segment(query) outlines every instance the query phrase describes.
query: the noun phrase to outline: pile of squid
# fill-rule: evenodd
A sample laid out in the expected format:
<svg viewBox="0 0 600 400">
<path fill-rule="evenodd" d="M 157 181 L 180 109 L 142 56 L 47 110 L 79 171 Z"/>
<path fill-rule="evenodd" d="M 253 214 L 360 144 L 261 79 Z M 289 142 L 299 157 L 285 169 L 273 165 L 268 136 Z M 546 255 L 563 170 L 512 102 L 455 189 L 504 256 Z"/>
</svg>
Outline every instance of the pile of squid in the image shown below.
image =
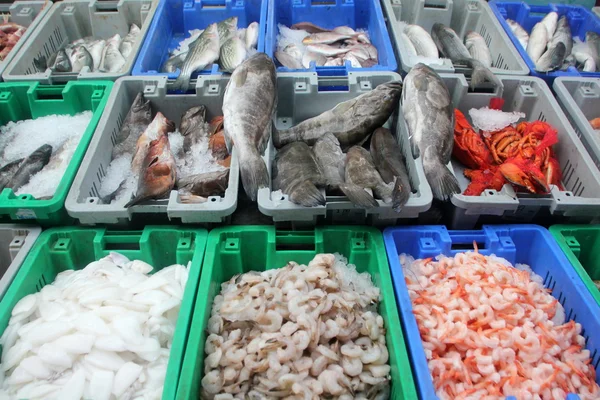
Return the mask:
<svg viewBox="0 0 600 400">
<path fill-rule="evenodd" d="M 389 399 L 390 370 L 383 318 L 376 313 L 381 291 L 373 285 L 369 273 L 359 274 L 342 259 L 330 254 L 318 254 L 307 266 L 289 262 L 285 267 L 235 276 L 223 284 L 221 292 L 214 299 L 205 347 L 204 375 L 200 397 L 204 399 L 309 399 L 318 398 L 357 399 Z"/>
<path fill-rule="evenodd" d="M 453 156 L 468 167 L 463 174 L 472 181 L 463 193 L 465 195 L 477 196 L 487 189 L 500 191 L 505 183 L 511 183 L 517 190 L 535 194 L 546 194 L 550 192 L 551 185 L 555 185 L 562 191 L 560 166 L 551 147 L 558 142 L 557 130 L 547 123 L 540 121 L 518 123 L 516 126 L 509 125 L 502 129 L 491 132 L 476 133 L 460 110 L 455 109 L 455 123 Z"/>
<path fill-rule="evenodd" d="M 577 393 L 580 399 L 600 399 L 600 388 L 595 381 L 596 373 L 581 333 L 581 325 L 572 320 L 566 323 L 564 309 L 543 285 L 543 279 L 524 264 L 517 264 L 514 268 L 507 260 L 493 256 L 484 256 L 476 251 L 457 254 L 453 257 L 438 256 L 435 260 L 429 258 L 415 261 L 404 255 L 400 256 L 409 293 L 436 392 L 440 399 L 466 399 L 503 398 L 514 395 L 518 399 L 565 399 L 568 393 Z"/>
<path fill-rule="evenodd" d="M 25 32 L 26 32 L 27 28 L 12 22 L 5 22 L 0 25 L 0 61 L 3 61 L 8 55 L 16 44 L 21 38 Z"/>
</svg>

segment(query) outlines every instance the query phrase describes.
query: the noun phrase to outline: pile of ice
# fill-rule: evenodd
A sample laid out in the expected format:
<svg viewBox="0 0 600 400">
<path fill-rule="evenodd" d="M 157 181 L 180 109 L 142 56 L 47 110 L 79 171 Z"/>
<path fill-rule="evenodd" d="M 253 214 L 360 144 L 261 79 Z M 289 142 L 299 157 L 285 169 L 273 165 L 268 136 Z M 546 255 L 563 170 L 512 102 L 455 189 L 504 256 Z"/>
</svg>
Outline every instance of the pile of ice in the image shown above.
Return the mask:
<svg viewBox="0 0 600 400">
<path fill-rule="evenodd" d="M 519 112 L 504 112 L 500 110 L 491 109 L 487 107 L 477 109 L 473 108 L 468 111 L 474 128 L 484 131 L 491 132 L 497 131 L 517 122 L 521 119 L 526 117 L 525 113 Z"/>
<path fill-rule="evenodd" d="M 0 128 L 0 167 L 13 161 L 27 157 L 44 144 L 52 146 L 53 152 L 49 162 L 43 169 L 32 177 L 29 183 L 19 188 L 16 195 L 29 194 L 37 198 L 49 197 L 53 196 L 93 115 L 91 111 L 85 111 L 74 116 L 64 115 L 53 115 L 15 122 L 11 122 Z"/>
</svg>

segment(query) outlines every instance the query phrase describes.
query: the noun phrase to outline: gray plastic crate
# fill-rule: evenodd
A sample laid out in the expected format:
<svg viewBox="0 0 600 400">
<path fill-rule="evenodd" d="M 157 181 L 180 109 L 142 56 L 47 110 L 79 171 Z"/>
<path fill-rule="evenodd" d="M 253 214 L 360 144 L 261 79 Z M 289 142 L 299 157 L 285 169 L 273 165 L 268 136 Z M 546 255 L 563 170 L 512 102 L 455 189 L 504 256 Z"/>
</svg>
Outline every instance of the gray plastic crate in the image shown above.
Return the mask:
<svg viewBox="0 0 600 400">
<path fill-rule="evenodd" d="M 27 225 L 9 224 L 0 224 L 0 300 L 12 282 L 15 276 L 41 232 L 41 228 Z"/>
<path fill-rule="evenodd" d="M 588 121 L 600 117 L 600 78 L 594 78 L 560 77 L 555 80 L 553 86 L 557 100 L 563 109 L 575 131 L 584 144 L 596 166 L 600 169 L 600 133 L 594 130 Z"/>
<path fill-rule="evenodd" d="M 96 79 L 115 80 L 122 76 L 129 76 L 156 9 L 157 0 L 128 0 L 112 1 L 80 0 L 68 0 L 54 4 L 51 9 L 39 25 L 31 39 L 26 43 L 6 68 L 3 75 L 4 81 L 38 81 L 45 84 L 56 84 L 78 79 Z M 128 33 L 130 26 L 134 23 L 141 27 L 141 33 L 122 71 L 118 73 L 112 73 L 90 72 L 86 66 L 80 73 L 51 73 L 48 69 L 44 72 L 37 72 L 33 60 L 41 56 L 49 57 L 67 44 L 84 37 L 91 36 L 106 39 L 118 33 L 123 37 Z"/>
<path fill-rule="evenodd" d="M 43 18 L 49 11 L 53 2 L 37 1 L 17 1 L 11 4 L 0 4 L 0 13 L 5 14 L 10 14 L 9 22 L 13 22 L 28 28 L 26 31 L 5 59 L 0 62 L 0 76 L 8 65 L 31 36 Z"/>
<path fill-rule="evenodd" d="M 600 215 L 600 175 L 587 151 L 568 121 L 545 82 L 541 79 L 532 77 L 500 76 L 504 86 L 502 94 L 498 91 L 491 93 L 469 92 L 467 80 L 461 75 L 442 74 L 453 99 L 454 106 L 468 116 L 468 109 L 488 106 L 491 98 L 502 97 L 505 101 L 503 110 L 524 112 L 528 121 L 542 120 L 547 122 L 557 129 L 559 142 L 554 147 L 556 157 L 560 165 L 565 191 L 561 191 L 554 185 L 548 195 L 535 195 L 516 193 L 510 184 L 506 184 L 501 191 L 486 190 L 479 196 L 454 195 L 451 201 L 453 209 L 449 225 L 451 229 L 469 229 L 478 224 L 480 217 L 493 216 L 516 222 L 529 222 L 541 212 L 549 212 L 553 217 L 565 222 L 577 222 L 590 221 Z M 453 159 L 449 166 L 457 178 L 463 192 L 470 182 L 463 174 L 465 167 L 459 162 Z M 402 129 L 405 135 L 408 131 L 405 124 Z"/>
<path fill-rule="evenodd" d="M 150 218 L 154 215 L 161 214 L 171 220 L 176 219 L 184 223 L 219 223 L 236 210 L 239 179 L 238 162 L 235 147 L 232 154 L 228 187 L 223 197 L 214 196 L 202 204 L 184 204 L 180 202 L 178 192 L 173 190 L 168 199 L 151 201 L 127 209 L 118 204 L 101 204 L 98 195 L 102 180 L 110 163 L 114 140 L 129 109 L 137 94 L 142 91 L 147 99 L 151 101 L 153 112 L 159 111 L 178 125 L 182 114 L 191 107 L 204 104 L 207 109 L 207 120 L 222 114 L 222 102 L 228 78 L 223 76 L 209 77 L 200 76 L 196 83 L 196 94 L 167 94 L 167 77 L 156 77 L 123 77 L 116 82 L 94 136 L 65 202 L 68 213 L 83 224 L 127 224 L 135 214 L 143 214 Z"/>
<path fill-rule="evenodd" d="M 401 32 L 399 20 L 409 24 L 418 24 L 430 33 L 434 23 L 439 22 L 451 27 L 462 38 L 468 31 L 473 30 L 482 35 L 491 51 L 493 63 L 492 73 L 503 75 L 529 75 L 529 69 L 525 63 L 488 5 L 485 0 L 381 0 L 382 6 L 386 15 L 387 24 L 392 36 L 397 54 L 401 64 L 401 72 L 408 73 L 418 61 L 413 57 L 409 56 L 404 42 L 400 36 Z M 459 66 L 455 67 L 448 59 L 441 65 L 430 65 L 439 73 L 469 73 L 468 69 Z"/>
<path fill-rule="evenodd" d="M 432 201 L 432 193 L 426 181 L 421 160 L 415 160 L 409 155 L 410 149 L 406 135 L 398 135 L 398 140 L 407 161 L 407 168 L 413 191 L 408 202 L 403 208 L 401 214 L 393 211 L 390 204 L 386 204 L 379 200 L 379 207 L 368 210 L 357 208 L 344 196 L 326 196 L 326 206 L 310 207 L 303 207 L 290 202 L 286 194 L 277 199 L 270 188 L 259 189 L 258 204 L 261 213 L 272 217 L 274 222 L 291 222 L 297 224 L 313 225 L 322 220 L 333 223 L 369 223 L 375 225 L 394 225 L 398 219 L 414 219 L 430 208 Z M 384 83 L 399 79 L 399 74 L 388 72 L 374 72 L 370 73 L 349 73 L 347 77 L 318 78 L 316 73 L 278 73 L 278 104 L 275 124 L 278 129 L 286 129 L 334 107 L 339 103 L 351 99 Z M 277 151 L 271 141 L 265 153 L 264 157 L 271 175 L 272 163 Z M 385 125 L 396 135 L 399 130 L 398 125 L 401 121 L 399 109 Z M 344 92 L 339 90 L 343 87 L 348 87 Z M 332 86 L 337 90 L 331 91 Z"/>
</svg>

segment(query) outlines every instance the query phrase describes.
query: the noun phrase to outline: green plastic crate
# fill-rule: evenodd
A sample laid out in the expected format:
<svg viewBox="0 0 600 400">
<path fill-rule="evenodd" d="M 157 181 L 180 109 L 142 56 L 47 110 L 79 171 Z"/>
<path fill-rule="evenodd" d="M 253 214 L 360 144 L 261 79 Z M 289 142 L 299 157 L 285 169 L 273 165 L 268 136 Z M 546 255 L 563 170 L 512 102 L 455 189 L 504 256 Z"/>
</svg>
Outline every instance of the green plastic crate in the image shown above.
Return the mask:
<svg viewBox="0 0 600 400">
<path fill-rule="evenodd" d="M 386 339 L 390 357 L 392 383 L 390 398 L 395 400 L 410 399 L 418 399 L 397 308 L 382 233 L 374 228 L 360 227 L 337 227 L 317 228 L 313 231 L 277 231 L 273 226 L 235 226 L 212 230 L 209 235 L 204 263 L 189 337 L 177 392 L 177 399 L 198 399 L 204 367 L 204 348 L 206 337 L 205 327 L 210 316 L 213 299 L 220 292 L 221 284 L 235 275 L 255 270 L 261 271 L 267 269 L 283 267 L 290 261 L 307 264 L 319 253 L 339 253 L 347 257 L 349 262 L 356 265 L 358 272 L 370 272 L 375 284 L 381 289 L 382 300 L 379 307 L 379 312 L 384 318 L 386 330 Z"/>
<path fill-rule="evenodd" d="M 26 295 L 40 291 L 43 286 L 54 281 L 58 273 L 70 269 L 82 269 L 88 264 L 113 252 L 118 252 L 132 259 L 142 260 L 154 266 L 157 270 L 176 263 L 185 265 L 191 261 L 188 280 L 182 301 L 174 335 L 162 399 L 171 400 L 175 398 L 179 376 L 182 364 L 193 311 L 208 234 L 205 229 L 188 229 L 165 226 L 146 226 L 143 231 L 110 231 L 103 228 L 53 228 L 41 234 L 0 303 L 0 333 L 6 329 L 13 309 L 17 302 Z"/>
<path fill-rule="evenodd" d="M 4 125 L 9 122 L 35 118 L 55 114 L 72 115 L 88 110 L 93 111 L 92 120 L 83 135 L 81 140 L 65 173 L 60 182 L 53 198 L 46 200 L 38 200 L 27 194 L 16 196 L 11 188 L 5 188 L 0 194 L 0 222 L 8 222 L 18 220 L 36 220 L 39 224 L 47 226 L 51 225 L 66 224 L 73 220 L 67 213 L 65 207 L 65 200 L 72 183 L 99 121 L 105 106 L 113 84 L 108 81 L 93 81 L 77 82 L 73 81 L 64 85 L 46 86 L 35 83 L 0 83 L 0 125 Z M 43 134 L 43 132 L 32 132 L 32 134 Z"/>
<path fill-rule="evenodd" d="M 598 304 L 600 305 L 600 291 L 596 287 L 593 280 L 600 280 L 600 259 L 598 256 L 598 249 L 600 245 L 600 225 L 554 225 L 549 228 L 551 233 L 586 286 Z"/>
</svg>

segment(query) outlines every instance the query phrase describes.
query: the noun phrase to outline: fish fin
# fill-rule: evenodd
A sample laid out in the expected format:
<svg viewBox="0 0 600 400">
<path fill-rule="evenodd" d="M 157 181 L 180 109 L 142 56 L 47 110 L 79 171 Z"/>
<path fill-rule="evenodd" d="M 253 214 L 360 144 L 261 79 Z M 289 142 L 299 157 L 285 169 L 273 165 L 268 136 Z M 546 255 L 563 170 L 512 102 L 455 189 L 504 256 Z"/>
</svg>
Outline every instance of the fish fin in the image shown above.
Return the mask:
<svg viewBox="0 0 600 400">
<path fill-rule="evenodd" d="M 503 88 L 503 85 L 499 78 L 489 69 L 479 61 L 474 59 L 470 59 L 466 60 L 462 60 L 457 62 L 465 64 L 473 69 L 471 77 L 471 89 L 475 88 L 487 81 L 493 84 L 499 88 Z"/>
<path fill-rule="evenodd" d="M 264 154 L 272 134 L 274 123 L 273 125 L 272 120 L 270 120 L 266 127 L 264 132 L 261 136 L 257 146 L 258 151 L 261 155 Z"/>
<path fill-rule="evenodd" d="M 413 158 L 419 158 L 420 156 L 420 150 L 416 141 L 414 138 L 415 137 L 410 137 L 411 153 L 412 151 Z"/>
<path fill-rule="evenodd" d="M 120 184 L 116 190 L 109 194 L 105 196 L 100 198 L 101 202 L 104 204 L 110 204 L 113 200 L 117 198 L 121 191 L 125 189 L 127 181 L 125 178 Z"/>
<path fill-rule="evenodd" d="M 396 177 L 395 179 L 394 186 L 392 194 L 392 207 L 395 212 L 400 212 L 402 208 L 408 201 L 410 197 L 411 191 L 410 187 L 403 183 L 400 178 Z"/>
<path fill-rule="evenodd" d="M 128 208 L 132 206 L 136 205 L 144 200 L 148 198 L 145 194 L 139 194 L 141 195 L 137 195 L 124 205 L 124 208 Z"/>
<path fill-rule="evenodd" d="M 173 83 L 172 90 L 175 91 L 188 92 L 191 76 L 191 74 L 183 71 L 184 70 L 179 70 L 181 71 L 175 82 Z"/>
<path fill-rule="evenodd" d="M 343 192 L 354 205 L 363 208 L 373 208 L 379 205 L 375 198 L 363 188 L 355 184 L 351 183 L 345 183 L 339 185 L 340 190 Z"/>
<path fill-rule="evenodd" d="M 306 207 L 313 207 L 326 204 L 326 200 L 324 196 L 320 190 L 309 180 L 305 180 L 294 186 L 288 195 L 290 200 L 294 203 Z"/>
<path fill-rule="evenodd" d="M 241 87 L 245 84 L 247 77 L 248 70 L 245 66 L 243 67 L 239 67 L 236 69 L 236 73 L 231 77 L 233 83 L 237 88 Z"/>
<path fill-rule="evenodd" d="M 351 100 L 342 102 L 335 106 L 331 111 L 334 115 L 343 115 L 351 109 L 353 108 L 356 103 L 356 98 Z"/>
<path fill-rule="evenodd" d="M 288 129 L 289 130 L 273 130 L 273 143 L 276 148 L 280 148 L 288 144 L 299 140 L 296 135 Z"/>
<path fill-rule="evenodd" d="M 259 188 L 269 187 L 269 176 L 267 168 L 264 161 L 258 152 L 256 148 L 252 147 L 245 151 L 239 151 L 239 160 L 241 180 L 245 191 L 247 195 L 252 201 L 256 201 Z"/>
<path fill-rule="evenodd" d="M 453 194 L 459 194 L 461 191 L 457 179 L 449 170 L 446 165 L 442 164 L 439 158 L 436 154 L 437 149 L 430 147 L 423 153 L 423 164 L 426 177 L 429 184 L 432 190 L 434 198 L 442 201 L 449 200 Z"/>
</svg>

